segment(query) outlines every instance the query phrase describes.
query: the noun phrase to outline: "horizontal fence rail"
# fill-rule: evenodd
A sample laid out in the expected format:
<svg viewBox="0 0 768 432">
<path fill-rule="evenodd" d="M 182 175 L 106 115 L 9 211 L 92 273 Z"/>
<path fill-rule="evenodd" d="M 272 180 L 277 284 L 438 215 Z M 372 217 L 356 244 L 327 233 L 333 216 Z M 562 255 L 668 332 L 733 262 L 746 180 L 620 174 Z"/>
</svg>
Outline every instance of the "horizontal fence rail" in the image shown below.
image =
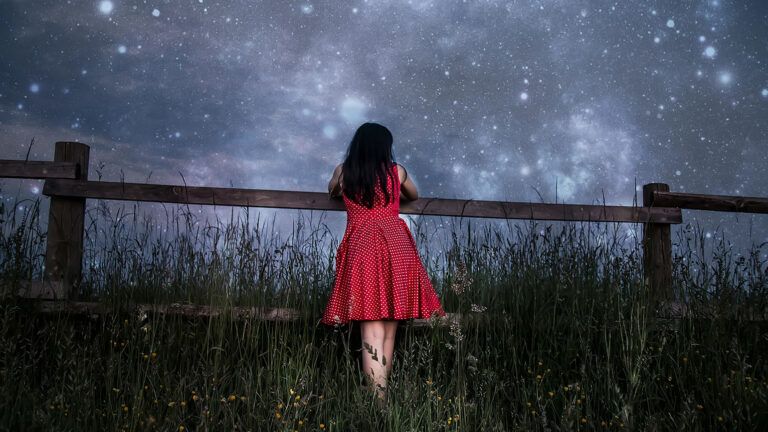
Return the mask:
<svg viewBox="0 0 768 432">
<path fill-rule="evenodd" d="M 670 192 L 654 191 L 654 203 L 662 207 L 671 207 L 715 211 L 755 213 L 768 213 L 768 198 L 756 197 L 748 197 L 717 195 L 694 194 L 690 193 Z"/>
<path fill-rule="evenodd" d="M 341 199 L 330 198 L 327 193 L 252 189 L 189 186 L 97 181 L 63 180 L 47 180 L 43 188 L 43 195 L 56 196 L 188 204 L 326 210 L 344 211 L 345 207 Z M 658 207 L 638 207 L 572 204 L 556 204 L 471 200 L 435 198 L 420 198 L 414 201 L 401 202 L 400 213 L 409 214 L 493 218 L 605 222 L 682 223 L 681 209 Z"/>
<path fill-rule="evenodd" d="M 130 311 L 133 316 L 148 314 L 179 316 L 192 318 L 203 317 L 207 318 L 223 316 L 229 316 L 235 319 L 242 320 L 250 319 L 255 320 L 285 322 L 298 321 L 309 317 L 305 314 L 292 308 L 268 307 L 217 306 L 172 303 L 168 305 L 152 304 L 135 304 L 121 307 L 125 310 Z M 33 304 L 34 310 L 40 313 L 49 314 L 68 314 L 96 316 L 109 314 L 115 312 L 115 308 L 102 303 L 73 301 L 66 302 L 47 300 L 40 300 Z M 431 323 L 429 319 L 411 319 L 406 321 L 411 327 L 428 327 L 433 325 L 437 327 L 448 327 L 451 323 L 463 321 L 460 314 L 447 312 L 445 316 L 436 316 Z"/>
<path fill-rule="evenodd" d="M 76 163 L 68 162 L 30 161 L 4 160 L 0 160 L 0 177 L 13 178 L 42 179 L 54 178 L 71 179 L 79 178 L 80 166 Z"/>
<path fill-rule="evenodd" d="M 81 279 L 83 248 L 85 202 L 86 198 L 188 204 L 345 211 L 343 200 L 330 197 L 326 192 L 311 192 L 93 181 L 88 181 L 89 147 L 83 143 L 60 141 L 55 144 L 54 161 L 28 161 L 0 160 L 0 177 L 44 179 L 43 194 L 51 198 L 46 255 L 46 269 L 43 281 L 23 281 L 17 296 L 39 300 L 38 309 L 43 312 L 97 313 L 106 310 L 96 303 L 74 302 Z M 768 213 L 768 198 L 696 194 L 671 192 L 666 183 L 648 183 L 643 186 L 642 207 L 571 204 L 559 204 L 429 198 L 400 202 L 400 213 L 437 216 L 600 222 L 643 223 L 643 251 L 644 287 L 657 301 L 664 300 L 674 316 L 685 315 L 685 306 L 669 300 L 673 298 L 671 282 L 671 248 L 670 225 L 682 223 L 682 209 L 759 213 Z M 184 305 L 138 305 L 148 311 L 195 316 L 215 316 L 222 311 L 212 306 Z M 299 319 L 301 312 L 288 309 L 236 308 L 235 315 L 278 321 Z M 40 301 L 41 299 L 68 300 L 62 303 Z M 459 314 L 448 314 L 453 319 L 458 319 Z"/>
</svg>

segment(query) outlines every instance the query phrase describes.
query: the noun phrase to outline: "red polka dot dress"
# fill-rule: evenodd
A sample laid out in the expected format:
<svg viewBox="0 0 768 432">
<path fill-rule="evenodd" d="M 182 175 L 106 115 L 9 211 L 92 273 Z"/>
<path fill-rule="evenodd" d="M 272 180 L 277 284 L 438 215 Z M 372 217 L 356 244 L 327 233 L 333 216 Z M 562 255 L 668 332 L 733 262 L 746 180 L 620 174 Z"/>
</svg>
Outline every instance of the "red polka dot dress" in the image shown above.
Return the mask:
<svg viewBox="0 0 768 432">
<path fill-rule="evenodd" d="M 321 320 L 325 325 L 346 324 L 353 320 L 428 318 L 433 315 L 446 316 L 419 256 L 414 239 L 405 221 L 399 217 L 399 176 L 396 163 L 391 165 L 393 175 L 387 184 L 391 202 L 385 205 L 384 195 L 377 181 L 375 188 L 374 207 L 369 209 L 342 194 L 347 212 L 347 226 L 336 256 L 336 274 L 333 288 Z"/>
</svg>

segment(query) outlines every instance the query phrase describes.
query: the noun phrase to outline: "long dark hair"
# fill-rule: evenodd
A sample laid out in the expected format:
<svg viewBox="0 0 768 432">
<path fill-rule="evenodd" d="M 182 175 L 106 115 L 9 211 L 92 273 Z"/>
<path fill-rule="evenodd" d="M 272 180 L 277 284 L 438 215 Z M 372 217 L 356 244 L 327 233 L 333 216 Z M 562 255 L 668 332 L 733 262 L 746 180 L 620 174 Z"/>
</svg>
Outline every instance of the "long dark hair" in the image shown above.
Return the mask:
<svg viewBox="0 0 768 432">
<path fill-rule="evenodd" d="M 379 184 L 385 196 L 385 203 L 389 203 L 393 199 L 388 192 L 386 184 L 391 181 L 395 183 L 396 179 L 391 174 L 391 169 L 395 161 L 392 149 L 393 138 L 391 132 L 385 127 L 377 123 L 366 122 L 357 129 L 348 147 L 342 167 L 343 177 L 343 184 L 342 193 L 350 199 L 363 205 L 370 210 L 374 204 L 375 183 Z"/>
</svg>

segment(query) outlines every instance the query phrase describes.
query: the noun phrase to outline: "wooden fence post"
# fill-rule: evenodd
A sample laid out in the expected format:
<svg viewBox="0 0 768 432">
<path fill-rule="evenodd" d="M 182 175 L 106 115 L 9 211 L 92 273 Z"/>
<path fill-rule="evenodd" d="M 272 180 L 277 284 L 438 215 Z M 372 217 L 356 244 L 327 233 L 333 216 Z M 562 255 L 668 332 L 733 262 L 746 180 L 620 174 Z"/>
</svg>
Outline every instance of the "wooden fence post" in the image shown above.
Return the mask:
<svg viewBox="0 0 768 432">
<path fill-rule="evenodd" d="M 86 198 L 52 196 L 50 200 L 44 279 L 52 292 L 43 293 L 43 296 L 64 299 L 76 297 L 81 280 L 83 249 L 85 202 Z M 76 180 L 88 180 L 89 154 L 90 146 L 77 142 L 67 142 L 61 141 L 55 143 L 54 162 L 74 162 L 78 164 Z"/>
<path fill-rule="evenodd" d="M 654 303 L 661 301 L 673 301 L 672 280 L 672 267 L 671 246 L 670 223 L 643 223 L 643 245 L 645 286 L 644 287 Z M 669 191 L 669 186 L 664 183 L 650 183 L 643 185 L 643 207 L 653 207 L 653 191 Z"/>
</svg>

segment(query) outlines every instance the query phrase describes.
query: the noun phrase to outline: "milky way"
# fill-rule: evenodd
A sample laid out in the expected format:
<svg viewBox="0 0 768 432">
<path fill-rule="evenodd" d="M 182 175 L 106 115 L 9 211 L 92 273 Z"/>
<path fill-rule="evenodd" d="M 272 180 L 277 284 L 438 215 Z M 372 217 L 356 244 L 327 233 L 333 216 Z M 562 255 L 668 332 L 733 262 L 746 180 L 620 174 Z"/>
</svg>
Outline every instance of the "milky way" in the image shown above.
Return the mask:
<svg viewBox="0 0 768 432">
<path fill-rule="evenodd" d="M 631 204 L 645 182 L 668 182 L 672 191 L 768 197 L 768 67 L 768 1 L 647 2 L 531 1 L 230 1 L 0 1 L 0 133 L 0 158 L 23 158 L 33 135 L 36 141 L 30 159 L 51 160 L 54 141 L 75 140 L 91 145 L 91 180 L 100 161 L 104 180 L 146 181 L 177 184 L 203 185 L 325 192 L 330 172 L 340 162 L 353 131 L 363 121 L 378 121 L 393 130 L 396 159 L 406 167 L 423 197 L 544 202 Z M 767 216 L 683 210 L 684 221 L 700 223 L 714 240 L 722 236 L 742 247 L 768 240 Z M 40 181 L 20 181 L 26 193 L 40 193 Z M 342 212 L 331 215 L 343 223 Z"/>
</svg>

